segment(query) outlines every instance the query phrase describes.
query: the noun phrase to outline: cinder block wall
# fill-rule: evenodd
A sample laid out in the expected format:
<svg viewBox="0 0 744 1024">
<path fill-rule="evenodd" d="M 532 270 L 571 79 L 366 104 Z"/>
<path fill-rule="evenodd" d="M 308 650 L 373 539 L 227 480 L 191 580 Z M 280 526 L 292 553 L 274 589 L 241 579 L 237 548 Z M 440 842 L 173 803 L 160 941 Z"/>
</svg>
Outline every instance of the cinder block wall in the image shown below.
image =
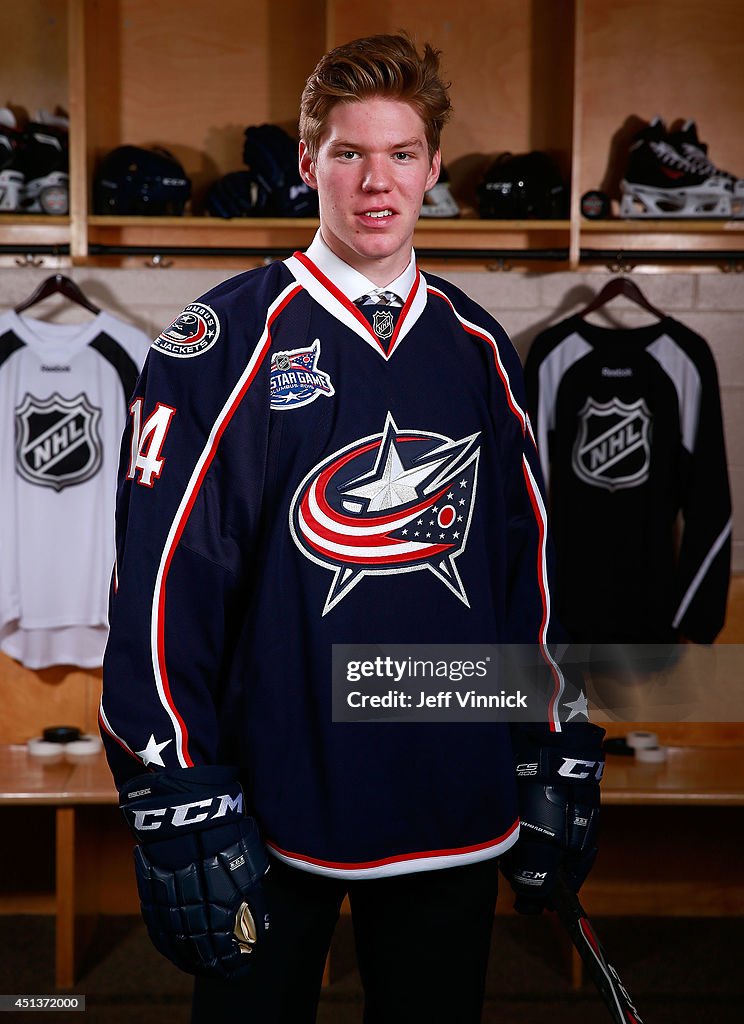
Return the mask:
<svg viewBox="0 0 744 1024">
<path fill-rule="evenodd" d="M 744 573 L 744 326 L 744 279 L 738 274 L 706 269 L 698 273 L 634 273 L 634 278 L 649 301 L 706 338 L 716 358 L 720 378 L 734 509 L 734 572 Z M 612 275 L 608 271 L 535 273 L 518 271 L 466 271 L 434 264 L 432 270 L 462 288 L 489 310 L 505 327 L 523 359 L 536 333 L 583 307 Z M 179 313 L 187 302 L 238 271 L 231 269 L 142 268 L 138 269 L 77 268 L 66 271 L 97 305 L 136 325 L 153 337 Z M 50 272 L 49 268 L 21 268 L 0 269 L 0 312 L 26 298 Z M 620 297 L 590 317 L 596 323 L 633 326 L 654 318 L 626 299 Z M 27 315 L 67 321 L 89 316 L 65 301 L 52 298 L 29 310 Z"/>
</svg>

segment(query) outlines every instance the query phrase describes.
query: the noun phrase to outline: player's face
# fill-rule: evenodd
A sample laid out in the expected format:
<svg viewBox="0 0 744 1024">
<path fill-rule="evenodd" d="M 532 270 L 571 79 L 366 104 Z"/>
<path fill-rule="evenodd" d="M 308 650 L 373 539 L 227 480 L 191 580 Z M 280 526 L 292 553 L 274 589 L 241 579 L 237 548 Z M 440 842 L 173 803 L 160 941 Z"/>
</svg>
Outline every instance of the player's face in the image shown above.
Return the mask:
<svg viewBox="0 0 744 1024">
<path fill-rule="evenodd" d="M 304 143 L 300 142 L 300 170 L 304 181 L 319 192 L 321 231 L 324 239 L 334 253 L 380 287 L 388 284 L 404 270 L 410 258 L 413 234 L 425 192 L 437 182 L 440 166 L 440 151 L 429 159 L 423 120 L 408 103 L 399 100 L 377 97 L 360 101 L 337 103 L 331 110 L 320 144 L 317 159 L 313 161 Z"/>
</svg>

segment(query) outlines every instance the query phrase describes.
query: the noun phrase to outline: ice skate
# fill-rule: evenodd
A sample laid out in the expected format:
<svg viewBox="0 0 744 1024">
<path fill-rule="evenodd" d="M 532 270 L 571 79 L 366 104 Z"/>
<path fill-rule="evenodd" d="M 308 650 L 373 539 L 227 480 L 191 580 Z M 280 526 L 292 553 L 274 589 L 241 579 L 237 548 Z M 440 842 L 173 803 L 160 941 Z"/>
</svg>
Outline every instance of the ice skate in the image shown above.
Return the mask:
<svg viewBox="0 0 744 1024">
<path fill-rule="evenodd" d="M 0 212 L 13 212 L 18 210 L 20 205 L 23 182 L 23 175 L 18 168 L 18 152 L 22 134 L 18 131 L 15 118 L 11 110 L 7 108 L 0 108 Z"/>
<path fill-rule="evenodd" d="M 22 212 L 61 215 L 67 214 L 69 207 L 68 135 L 68 118 L 40 111 L 33 122 L 29 122 L 24 132 L 24 142 L 21 154 L 21 167 L 25 181 L 21 199 Z"/>
<path fill-rule="evenodd" d="M 669 134 L 669 141 L 696 171 L 713 176 L 719 176 L 730 181 L 733 193 L 732 204 L 732 217 L 744 217 L 744 178 L 738 178 L 733 174 L 717 167 L 708 156 L 708 146 L 699 140 L 695 122 L 687 119 L 682 126 Z"/>
<path fill-rule="evenodd" d="M 620 216 L 630 218 L 731 218 L 733 209 L 733 187 L 730 177 L 693 167 L 692 163 L 674 147 L 660 118 L 656 118 L 637 135 L 631 147 L 625 177 L 621 182 Z"/>
</svg>

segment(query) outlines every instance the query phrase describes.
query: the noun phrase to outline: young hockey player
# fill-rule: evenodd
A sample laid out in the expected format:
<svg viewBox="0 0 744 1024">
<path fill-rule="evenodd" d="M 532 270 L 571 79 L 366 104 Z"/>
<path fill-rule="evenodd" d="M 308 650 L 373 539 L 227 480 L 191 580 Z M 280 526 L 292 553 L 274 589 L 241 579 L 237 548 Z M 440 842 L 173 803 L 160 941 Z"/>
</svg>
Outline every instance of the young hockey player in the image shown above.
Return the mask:
<svg viewBox="0 0 744 1024">
<path fill-rule="evenodd" d="M 411 244 L 424 193 L 438 180 L 441 129 L 451 110 L 435 52 L 427 45 L 422 56 L 406 36 L 375 36 L 344 45 L 325 55 L 307 82 L 301 104 L 299 165 L 303 180 L 319 193 L 321 227 L 308 251 L 233 278 L 195 301 L 155 340 L 132 401 L 119 482 L 116 565 L 100 724 L 125 814 L 137 838 L 136 867 L 145 920 L 154 943 L 178 966 L 197 975 L 192 1020 L 305 1024 L 315 1019 L 324 964 L 343 898 L 349 895 L 368 1024 L 473 1024 L 480 1019 L 500 859 L 524 910 L 541 910 L 562 866 L 579 886 L 592 860 L 602 756 L 599 728 L 560 722 L 560 689 L 546 702 L 545 721 L 511 730 L 507 723 L 334 722 L 330 705 L 333 644 L 508 643 L 546 645 L 551 627 L 549 554 L 537 454 L 526 415 L 519 359 L 500 325 L 457 288 L 418 269 Z M 517 782 L 514 760 L 531 771 Z"/>
</svg>

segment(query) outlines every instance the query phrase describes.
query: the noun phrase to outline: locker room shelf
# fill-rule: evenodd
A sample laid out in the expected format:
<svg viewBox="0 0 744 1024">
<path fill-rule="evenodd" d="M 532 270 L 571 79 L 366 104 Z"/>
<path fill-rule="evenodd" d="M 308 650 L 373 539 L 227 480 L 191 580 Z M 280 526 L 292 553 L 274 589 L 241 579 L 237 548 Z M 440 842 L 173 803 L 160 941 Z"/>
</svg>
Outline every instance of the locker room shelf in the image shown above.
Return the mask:
<svg viewBox="0 0 744 1024">
<path fill-rule="evenodd" d="M 26 246 L 30 249 L 39 245 L 69 245 L 71 233 L 69 216 L 60 216 L 0 214 L 0 246 Z"/>
<path fill-rule="evenodd" d="M 92 216 L 88 218 L 88 241 L 90 256 L 123 255 L 127 247 L 137 247 L 166 252 L 170 255 L 198 255 L 221 254 L 233 249 L 271 256 L 306 246 L 311 240 L 318 226 L 317 219 L 273 218 L 248 218 L 222 219 L 207 217 L 148 217 Z M 481 220 L 474 218 L 420 219 L 417 225 L 414 241 L 417 250 L 433 256 L 440 250 L 452 257 L 477 252 L 487 258 L 488 252 L 528 250 L 552 250 L 563 247 L 567 259 L 569 222 L 544 220 Z"/>
<path fill-rule="evenodd" d="M 418 41 L 428 39 L 443 50 L 445 75 L 451 80 L 455 114 L 442 139 L 445 165 L 466 214 L 474 210 L 476 186 L 497 153 L 541 150 L 553 154 L 572 189 L 571 215 L 565 222 L 482 222 L 472 219 L 421 222 L 416 234 L 416 248 L 488 262 L 490 252 L 523 252 L 525 261 L 552 249 L 546 269 L 580 268 L 588 248 L 643 252 L 639 262 L 661 265 L 663 255 L 686 250 L 692 263 L 715 250 L 739 252 L 742 222 L 588 221 L 580 216 L 580 196 L 590 188 L 614 189 L 620 167 L 612 162 L 634 120 L 694 118 L 716 164 L 744 175 L 744 137 L 733 129 L 744 114 L 738 45 L 744 31 L 744 10 L 738 0 L 709 0 L 704 39 L 696 18 L 679 16 L 679 0 L 619 0 L 609 7 L 604 0 L 537 0 L 532 5 L 503 0 L 479 7 L 478 17 L 453 20 L 450 0 L 392 0 L 384 5 L 327 0 L 313 5 L 291 0 L 279 11 L 269 0 L 255 0 L 251 33 L 234 32 L 241 5 L 234 0 L 216 0 L 209 6 L 193 0 L 153 8 L 149 0 L 121 0 L 107 5 L 90 0 L 6 0 L 0 7 L 0 30 L 15 43 L 3 102 L 24 103 L 26 111 L 63 104 L 70 112 L 70 219 L 0 218 L 0 259 L 8 263 L 19 250 L 69 245 L 71 263 L 110 265 L 98 246 L 155 246 L 191 248 L 190 260 L 213 261 L 225 247 L 287 251 L 304 245 L 313 231 L 311 222 L 226 222 L 218 226 L 201 217 L 124 224 L 91 216 L 90 181 L 99 158 L 119 144 L 165 145 L 181 160 L 194 184 L 194 208 L 200 210 L 210 183 L 242 165 L 242 131 L 247 124 L 276 123 L 293 130 L 301 87 L 316 58 L 330 46 L 359 35 L 407 28 Z M 689 75 L 700 62 L 715 69 L 715 74 Z M 555 249 L 569 248 L 569 260 L 557 260 Z"/>
</svg>

